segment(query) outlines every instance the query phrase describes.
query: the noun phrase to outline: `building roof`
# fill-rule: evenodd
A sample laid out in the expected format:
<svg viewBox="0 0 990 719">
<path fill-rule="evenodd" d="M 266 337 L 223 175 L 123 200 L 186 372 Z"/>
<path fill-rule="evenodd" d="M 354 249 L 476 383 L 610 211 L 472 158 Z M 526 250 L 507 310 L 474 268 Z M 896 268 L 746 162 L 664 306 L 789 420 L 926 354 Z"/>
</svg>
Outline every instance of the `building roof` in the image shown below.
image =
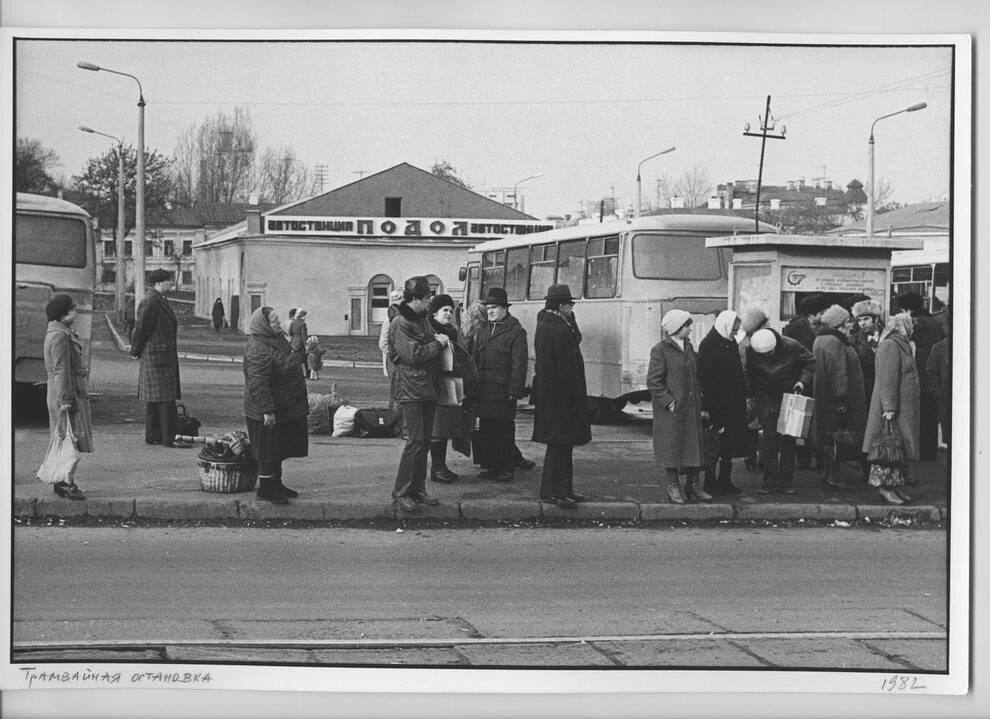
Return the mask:
<svg viewBox="0 0 990 719">
<path fill-rule="evenodd" d="M 163 220 L 154 224 L 161 227 L 179 227 L 218 229 L 243 221 L 248 209 L 260 209 L 263 213 L 277 206 L 271 203 L 264 203 L 257 205 L 252 205 L 248 203 L 229 203 L 227 204 L 200 204 L 189 206 L 175 206 L 165 211 Z"/>
<path fill-rule="evenodd" d="M 380 172 L 367 176 L 318 196 L 279 208 L 266 214 L 333 217 L 385 217 L 384 198 L 401 198 L 400 216 L 405 217 L 506 219 L 510 220 L 533 220 L 537 218 L 509 207 L 426 171 L 404 162 Z"/>
<path fill-rule="evenodd" d="M 873 227 L 875 234 L 891 232 L 948 232 L 950 225 L 950 205 L 948 201 L 916 203 L 885 212 L 874 216 Z M 860 232 L 865 230 L 866 223 L 864 219 L 838 229 L 834 232 L 842 234 Z"/>
</svg>

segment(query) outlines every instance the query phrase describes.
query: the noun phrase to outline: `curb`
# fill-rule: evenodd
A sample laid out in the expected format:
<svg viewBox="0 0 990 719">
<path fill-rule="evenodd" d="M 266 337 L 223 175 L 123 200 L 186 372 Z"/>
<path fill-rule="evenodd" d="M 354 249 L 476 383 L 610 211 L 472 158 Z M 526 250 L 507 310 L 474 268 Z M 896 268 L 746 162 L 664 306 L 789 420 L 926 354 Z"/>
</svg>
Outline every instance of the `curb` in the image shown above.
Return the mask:
<svg viewBox="0 0 990 719">
<path fill-rule="evenodd" d="M 218 495 L 204 501 L 149 498 L 133 499 L 110 497 L 73 501 L 52 496 L 15 498 L 13 516 L 24 519 L 96 518 L 122 520 L 194 521 L 254 521 L 274 519 L 322 522 L 394 519 L 437 519 L 461 521 L 496 521 L 511 522 L 571 519 L 582 521 L 611 521 L 627 523 L 739 521 L 799 521 L 884 522 L 909 524 L 915 521 L 940 522 L 948 519 L 947 509 L 931 505 L 891 506 L 887 505 L 777 504 L 737 505 L 719 503 L 682 505 L 629 502 L 587 502 L 569 510 L 535 500 L 466 500 L 431 506 L 421 505 L 416 513 L 397 512 L 391 500 L 369 501 L 344 501 L 294 500 L 286 505 L 275 505 L 249 498 L 240 499 Z"/>
</svg>

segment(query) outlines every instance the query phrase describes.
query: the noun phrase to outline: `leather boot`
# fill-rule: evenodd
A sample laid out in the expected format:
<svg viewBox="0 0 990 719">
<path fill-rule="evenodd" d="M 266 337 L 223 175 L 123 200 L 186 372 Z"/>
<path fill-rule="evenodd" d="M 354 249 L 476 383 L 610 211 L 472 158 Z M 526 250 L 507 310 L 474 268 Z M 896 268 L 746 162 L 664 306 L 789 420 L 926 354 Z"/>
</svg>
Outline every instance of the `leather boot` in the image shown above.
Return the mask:
<svg viewBox="0 0 990 719">
<path fill-rule="evenodd" d="M 269 502 L 273 504 L 288 504 L 288 499 L 275 486 L 275 475 L 259 475 L 258 479 L 259 485 L 256 495 L 258 499 Z"/>
<path fill-rule="evenodd" d="M 698 485 L 698 474 L 688 475 L 685 489 L 685 493 L 689 501 L 707 502 L 711 502 L 713 498 Z"/>
<path fill-rule="evenodd" d="M 279 468 L 276 472 L 274 484 L 275 490 L 287 498 L 295 498 L 299 496 L 298 492 L 285 486 L 282 482 L 282 468 Z"/>
<path fill-rule="evenodd" d="M 459 479 L 459 475 L 452 471 L 444 465 L 431 465 L 431 480 L 434 481 L 444 483 L 451 483 Z"/>
<path fill-rule="evenodd" d="M 679 476 L 677 470 L 673 470 L 667 469 L 667 485 L 666 489 L 667 495 L 671 503 L 678 504 L 684 504 L 685 500 L 680 491 Z"/>
</svg>

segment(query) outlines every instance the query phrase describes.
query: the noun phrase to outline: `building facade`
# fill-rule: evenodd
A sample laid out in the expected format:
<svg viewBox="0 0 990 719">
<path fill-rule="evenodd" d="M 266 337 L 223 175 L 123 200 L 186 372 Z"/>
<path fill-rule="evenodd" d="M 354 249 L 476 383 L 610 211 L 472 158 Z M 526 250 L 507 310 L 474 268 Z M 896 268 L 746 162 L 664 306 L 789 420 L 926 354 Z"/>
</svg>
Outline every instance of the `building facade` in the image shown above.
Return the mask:
<svg viewBox="0 0 990 719">
<path fill-rule="evenodd" d="M 232 327 L 245 331 L 251 312 L 262 306 L 274 306 L 284 318 L 291 307 L 306 308 L 309 333 L 325 335 L 377 335 L 387 314 L 389 293 L 414 275 L 427 276 L 437 293 L 444 292 L 459 300 L 463 282 L 458 278 L 469 248 L 480 241 L 550 229 L 554 226 L 406 163 L 401 164 L 315 197 L 269 210 L 249 210 L 244 221 L 195 243 L 196 316 L 208 318 L 216 297 L 223 301 Z"/>
</svg>

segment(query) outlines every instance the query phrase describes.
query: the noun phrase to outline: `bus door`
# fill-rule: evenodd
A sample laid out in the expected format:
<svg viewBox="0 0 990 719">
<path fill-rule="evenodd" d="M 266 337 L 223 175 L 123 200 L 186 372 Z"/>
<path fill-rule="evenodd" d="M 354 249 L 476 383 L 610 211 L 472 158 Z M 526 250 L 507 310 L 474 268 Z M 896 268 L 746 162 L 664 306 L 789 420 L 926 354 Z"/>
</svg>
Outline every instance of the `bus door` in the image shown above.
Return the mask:
<svg viewBox="0 0 990 719">
<path fill-rule="evenodd" d="M 472 303 L 481 299 L 481 279 L 480 264 L 476 262 L 467 264 L 463 300 L 463 307 L 468 308 Z"/>
</svg>

